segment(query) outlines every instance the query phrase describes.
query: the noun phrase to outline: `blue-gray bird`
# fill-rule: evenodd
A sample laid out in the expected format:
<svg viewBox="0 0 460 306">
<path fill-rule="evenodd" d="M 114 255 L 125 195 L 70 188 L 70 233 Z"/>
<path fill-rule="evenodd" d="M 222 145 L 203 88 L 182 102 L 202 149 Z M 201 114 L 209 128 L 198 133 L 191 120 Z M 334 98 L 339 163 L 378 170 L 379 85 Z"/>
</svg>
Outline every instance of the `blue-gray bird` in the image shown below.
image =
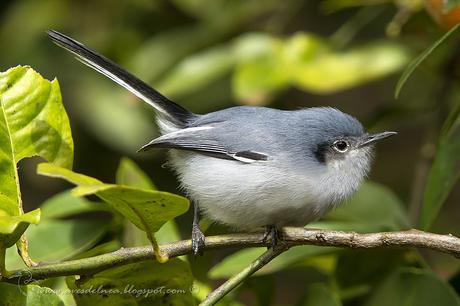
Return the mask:
<svg viewBox="0 0 460 306">
<path fill-rule="evenodd" d="M 56 31 L 48 31 L 48 35 L 58 45 L 75 54 L 79 60 L 124 87 L 154 108 L 157 113 L 157 122 L 162 135 L 142 147 L 141 151 L 157 148 L 169 148 L 169 163 L 177 175 L 183 188 L 194 204 L 195 210 L 192 232 L 192 247 L 195 254 L 200 253 L 206 241 L 198 226 L 198 216 L 200 211 L 211 219 L 239 230 L 251 230 L 266 226 L 274 244 L 279 234 L 277 230 L 284 226 L 303 226 L 322 215 L 355 192 L 369 172 L 372 156 L 373 145 L 376 141 L 395 134 L 391 132 L 372 134 L 366 133 L 357 119 L 334 108 L 324 107 L 289 111 L 260 107 L 238 106 L 202 115 L 195 114 L 173 102 L 116 64 L 76 41 Z"/>
</svg>

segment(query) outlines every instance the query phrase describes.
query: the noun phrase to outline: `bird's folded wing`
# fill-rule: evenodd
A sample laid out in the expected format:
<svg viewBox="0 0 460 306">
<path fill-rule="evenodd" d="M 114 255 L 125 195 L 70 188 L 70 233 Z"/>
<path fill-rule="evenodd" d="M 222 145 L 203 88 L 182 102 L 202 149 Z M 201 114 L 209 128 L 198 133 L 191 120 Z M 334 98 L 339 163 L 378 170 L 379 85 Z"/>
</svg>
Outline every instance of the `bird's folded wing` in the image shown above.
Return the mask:
<svg viewBox="0 0 460 306">
<path fill-rule="evenodd" d="M 139 151 L 144 151 L 155 148 L 170 148 L 193 151 L 203 154 L 218 158 L 232 160 L 236 160 L 241 162 L 250 163 L 258 161 L 265 161 L 269 158 L 266 154 L 249 150 L 232 150 L 211 136 L 209 130 L 214 127 L 208 126 L 202 127 L 195 127 L 183 129 L 161 136 L 153 140 L 139 149 Z"/>
</svg>

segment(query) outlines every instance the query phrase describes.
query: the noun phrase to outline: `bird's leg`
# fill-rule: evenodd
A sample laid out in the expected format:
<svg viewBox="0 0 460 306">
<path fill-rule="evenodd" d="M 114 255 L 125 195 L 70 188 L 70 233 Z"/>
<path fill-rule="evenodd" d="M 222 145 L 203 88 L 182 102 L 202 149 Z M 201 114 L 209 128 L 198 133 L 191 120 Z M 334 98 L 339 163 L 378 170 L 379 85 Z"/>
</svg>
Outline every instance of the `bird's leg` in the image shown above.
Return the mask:
<svg viewBox="0 0 460 306">
<path fill-rule="evenodd" d="M 268 238 L 270 242 L 270 247 L 273 249 L 277 246 L 282 238 L 282 237 L 281 233 L 277 227 L 273 225 L 268 225 L 270 226 L 266 226 L 266 230 L 263 239 L 264 242 L 267 242 Z"/>
<path fill-rule="evenodd" d="M 194 213 L 192 227 L 192 251 L 195 256 L 198 255 L 202 255 L 203 253 L 203 249 L 205 245 L 205 237 L 199 227 L 199 208 L 197 203 L 194 203 Z"/>
</svg>

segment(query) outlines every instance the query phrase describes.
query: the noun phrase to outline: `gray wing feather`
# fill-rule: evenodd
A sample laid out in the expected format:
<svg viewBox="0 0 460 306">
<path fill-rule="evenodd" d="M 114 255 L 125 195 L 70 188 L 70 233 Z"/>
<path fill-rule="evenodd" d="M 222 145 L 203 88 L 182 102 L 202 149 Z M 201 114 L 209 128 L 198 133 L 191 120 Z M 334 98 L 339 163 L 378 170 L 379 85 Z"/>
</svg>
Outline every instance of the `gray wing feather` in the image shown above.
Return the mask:
<svg viewBox="0 0 460 306">
<path fill-rule="evenodd" d="M 188 128 L 163 135 L 153 140 L 139 149 L 139 151 L 144 151 L 155 148 L 169 148 L 192 151 L 218 158 L 231 160 L 235 160 L 247 163 L 258 161 L 268 160 L 268 156 L 265 154 L 248 150 L 235 152 L 226 147 L 216 139 L 213 139 L 208 130 L 213 128 L 211 127 L 201 127 L 197 128 Z"/>
</svg>

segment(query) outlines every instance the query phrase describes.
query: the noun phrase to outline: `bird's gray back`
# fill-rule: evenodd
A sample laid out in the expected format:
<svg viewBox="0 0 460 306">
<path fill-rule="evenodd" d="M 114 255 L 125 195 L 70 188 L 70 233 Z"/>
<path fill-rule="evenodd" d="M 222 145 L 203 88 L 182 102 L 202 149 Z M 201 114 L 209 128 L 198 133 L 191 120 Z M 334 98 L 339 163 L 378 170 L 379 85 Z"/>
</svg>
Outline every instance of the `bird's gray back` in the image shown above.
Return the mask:
<svg viewBox="0 0 460 306">
<path fill-rule="evenodd" d="M 326 107 L 306 108 L 292 111 L 281 110 L 263 107 L 241 106 L 226 109 L 199 116 L 189 123 L 189 127 L 195 127 L 211 125 L 216 128 L 209 130 L 210 135 L 229 149 L 236 152 L 250 150 L 267 154 L 272 156 L 280 152 L 290 151 L 292 156 L 299 154 L 308 155 L 314 154 L 313 150 L 326 139 L 332 139 L 343 136 L 358 136 L 363 134 L 363 127 L 356 119 L 334 108 Z"/>
</svg>

